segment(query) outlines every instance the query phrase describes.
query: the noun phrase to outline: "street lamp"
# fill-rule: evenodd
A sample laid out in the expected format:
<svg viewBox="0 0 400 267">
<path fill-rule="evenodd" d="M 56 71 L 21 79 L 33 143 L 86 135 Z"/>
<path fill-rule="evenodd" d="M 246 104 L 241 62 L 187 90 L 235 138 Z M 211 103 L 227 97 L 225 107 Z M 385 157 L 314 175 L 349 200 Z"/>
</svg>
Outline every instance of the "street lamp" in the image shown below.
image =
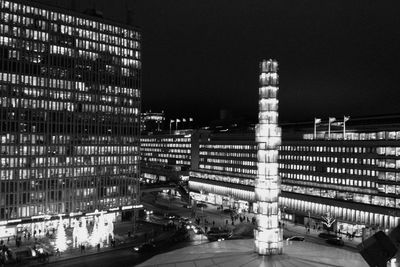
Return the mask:
<svg viewBox="0 0 400 267">
<path fill-rule="evenodd" d="M 172 123 L 176 122 L 174 120 L 170 120 L 169 129 L 170 127 L 170 135 L 172 132 Z"/>
<path fill-rule="evenodd" d="M 178 128 L 178 123 L 182 121 L 180 119 L 176 119 L 175 123 L 176 121 L 176 131 Z"/>
</svg>

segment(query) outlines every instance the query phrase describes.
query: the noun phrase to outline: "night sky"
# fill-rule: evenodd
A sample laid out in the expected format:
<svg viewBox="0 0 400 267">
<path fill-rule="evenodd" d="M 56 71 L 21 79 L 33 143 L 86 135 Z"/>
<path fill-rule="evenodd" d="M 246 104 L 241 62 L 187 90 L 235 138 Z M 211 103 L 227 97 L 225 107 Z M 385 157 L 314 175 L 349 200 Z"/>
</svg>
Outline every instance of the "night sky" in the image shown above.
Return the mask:
<svg viewBox="0 0 400 267">
<path fill-rule="evenodd" d="M 287 122 L 312 120 L 316 117 L 321 117 L 349 115 L 353 117 L 368 115 L 400 113 L 400 4 L 396 1 L 277 1 L 255 0 L 248 1 L 222 0 L 137 0 L 127 2 L 134 13 L 133 20 L 142 30 L 143 42 L 143 87 L 142 110 L 165 111 L 169 118 L 193 117 L 196 121 L 205 123 L 218 118 L 220 109 L 230 110 L 234 117 L 243 117 L 251 121 L 256 121 L 258 108 L 258 64 L 261 59 L 276 58 L 280 65 L 280 121 Z M 115 20 L 126 21 L 126 5 L 124 0 L 102 1 L 79 0 L 76 5 L 79 10 L 94 6 L 103 12 L 105 17 Z M 69 8 L 71 1 L 40 0 L 40 2 L 57 4 Z"/>
</svg>

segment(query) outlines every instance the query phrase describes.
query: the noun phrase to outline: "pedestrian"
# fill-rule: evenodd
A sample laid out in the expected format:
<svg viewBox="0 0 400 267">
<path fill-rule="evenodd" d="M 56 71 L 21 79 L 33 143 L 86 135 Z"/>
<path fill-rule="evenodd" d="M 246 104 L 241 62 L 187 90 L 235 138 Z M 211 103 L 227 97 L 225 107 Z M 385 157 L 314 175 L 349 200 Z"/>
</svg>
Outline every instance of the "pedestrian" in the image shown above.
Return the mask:
<svg viewBox="0 0 400 267">
<path fill-rule="evenodd" d="M 215 226 L 215 222 L 214 219 L 212 223 L 213 225 L 214 226 Z"/>
<path fill-rule="evenodd" d="M 100 251 L 100 243 L 98 243 L 97 246 L 97 251 Z"/>
<path fill-rule="evenodd" d="M 226 226 L 228 223 L 228 219 L 226 219 Z"/>
</svg>

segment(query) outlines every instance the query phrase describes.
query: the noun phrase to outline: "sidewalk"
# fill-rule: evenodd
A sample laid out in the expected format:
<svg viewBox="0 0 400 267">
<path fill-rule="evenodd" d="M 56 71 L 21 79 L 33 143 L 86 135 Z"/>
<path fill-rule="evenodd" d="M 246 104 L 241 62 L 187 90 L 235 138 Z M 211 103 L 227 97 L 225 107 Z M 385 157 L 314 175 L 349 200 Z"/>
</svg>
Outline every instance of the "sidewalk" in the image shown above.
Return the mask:
<svg viewBox="0 0 400 267">
<path fill-rule="evenodd" d="M 56 256 L 50 245 L 50 239 L 46 237 L 41 237 L 36 243 L 34 239 L 23 239 L 20 247 L 16 247 L 15 240 L 11 240 L 8 244 L 5 241 L 5 245 L 13 251 L 23 250 L 29 247 L 37 246 L 42 247 L 51 252 L 50 256 L 48 257 L 48 261 L 43 262 L 39 262 L 38 259 L 27 259 L 20 263 L 8 263 L 7 266 L 38 266 L 49 263 L 54 264 L 61 261 L 65 261 L 70 259 L 92 255 L 100 253 L 105 253 L 121 249 L 126 249 L 126 248 L 141 244 L 151 238 L 157 241 L 170 237 L 174 233 L 168 232 L 162 232 L 159 225 L 155 227 L 152 223 L 146 222 L 139 222 L 138 231 L 134 233 L 128 234 L 128 231 L 132 229 L 132 222 L 120 222 L 115 225 L 114 233 L 115 233 L 114 239 L 116 242 L 114 247 L 107 245 L 99 249 L 92 247 L 86 247 L 85 251 L 81 251 L 81 249 L 69 247 L 67 250 Z"/>
<path fill-rule="evenodd" d="M 215 227 L 227 228 L 231 230 L 235 229 L 236 226 L 240 224 L 239 220 L 234 221 L 234 226 L 231 222 L 231 218 L 229 214 L 224 214 L 221 210 L 217 210 L 215 205 L 209 204 L 207 202 L 207 208 L 203 208 L 203 211 L 199 211 L 198 207 L 196 214 L 198 218 L 200 216 L 209 217 L 209 213 L 215 216 L 211 219 L 206 219 L 210 222 L 204 225 L 209 227 L 212 226 L 212 221 L 215 221 Z M 285 224 L 284 231 L 284 236 L 298 236 L 311 237 L 317 240 L 325 240 L 317 236 L 324 231 L 315 230 L 311 228 L 309 233 L 307 233 L 307 229 L 304 225 L 296 224 L 292 222 L 286 221 L 282 221 L 282 225 Z M 360 244 L 362 241 L 361 237 L 356 237 L 353 239 L 348 239 L 344 233 L 338 236 L 341 236 L 344 242 L 344 246 L 356 249 L 358 244 Z M 246 212 L 239 215 L 249 218 L 251 224 L 252 219 L 256 215 L 253 213 Z M 241 224 L 246 224 L 247 220 L 246 221 Z M 226 220 L 228 220 L 228 224 L 226 224 Z M 199 224 L 203 225 L 203 221 Z"/>
<path fill-rule="evenodd" d="M 36 261 L 34 260 L 28 263 L 23 265 L 18 266 L 28 266 L 26 267 L 40 266 L 46 264 L 51 264 L 55 265 L 59 262 L 65 261 L 77 258 L 104 253 L 108 253 L 117 250 L 125 249 L 133 247 L 139 245 L 152 238 L 156 243 L 165 240 L 167 240 L 174 235 L 174 231 L 169 231 L 167 232 L 161 232 L 160 234 L 151 236 L 149 235 L 146 240 L 144 236 L 145 233 L 136 234 L 136 238 L 131 241 L 133 242 L 129 242 L 121 243 L 113 247 L 104 247 L 98 250 L 94 248 L 90 249 L 83 253 L 81 253 L 79 249 L 75 249 L 68 252 L 63 253 L 59 256 L 51 256 L 48 262 L 45 263 Z"/>
<path fill-rule="evenodd" d="M 306 237 L 308 236 L 313 237 L 317 239 L 323 240 L 322 238 L 318 237 L 319 234 L 323 232 L 324 231 L 321 231 L 315 230 L 311 228 L 309 233 L 307 233 L 307 228 L 303 225 L 296 225 L 292 222 L 285 221 L 284 224 L 285 222 L 284 232 L 290 232 L 290 235 L 297 235 Z M 355 237 L 354 239 L 350 239 L 346 238 L 345 234 L 344 234 L 338 236 L 341 236 L 343 241 L 344 241 L 344 244 L 346 247 L 357 248 L 357 245 L 362 242 L 361 237 Z"/>
</svg>

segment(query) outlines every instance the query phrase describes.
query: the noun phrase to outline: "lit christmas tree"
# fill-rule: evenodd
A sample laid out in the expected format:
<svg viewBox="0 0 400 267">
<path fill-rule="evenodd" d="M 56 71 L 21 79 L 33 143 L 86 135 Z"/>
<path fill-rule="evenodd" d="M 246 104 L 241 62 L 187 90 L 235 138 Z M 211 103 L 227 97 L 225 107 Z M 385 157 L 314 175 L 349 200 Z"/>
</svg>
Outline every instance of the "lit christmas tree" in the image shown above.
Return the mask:
<svg viewBox="0 0 400 267">
<path fill-rule="evenodd" d="M 81 219 L 81 224 L 79 230 L 80 228 L 78 239 L 78 244 L 82 245 L 88 242 L 88 238 L 89 236 L 87 228 L 86 219 L 87 218 L 83 217 Z"/>
<path fill-rule="evenodd" d="M 111 235 L 111 238 L 114 239 L 114 224 L 111 218 L 109 218 L 107 228 L 108 235 Z"/>
<path fill-rule="evenodd" d="M 67 248 L 67 242 L 66 235 L 62 220 L 62 216 L 60 216 L 60 219 L 58 225 L 56 238 L 55 243 L 55 247 L 61 252 L 66 250 Z"/>
<path fill-rule="evenodd" d="M 90 238 L 90 244 L 94 247 L 101 242 L 101 236 L 99 226 L 99 219 L 95 217 L 94 220 L 95 220 L 94 225 Z"/>
</svg>

